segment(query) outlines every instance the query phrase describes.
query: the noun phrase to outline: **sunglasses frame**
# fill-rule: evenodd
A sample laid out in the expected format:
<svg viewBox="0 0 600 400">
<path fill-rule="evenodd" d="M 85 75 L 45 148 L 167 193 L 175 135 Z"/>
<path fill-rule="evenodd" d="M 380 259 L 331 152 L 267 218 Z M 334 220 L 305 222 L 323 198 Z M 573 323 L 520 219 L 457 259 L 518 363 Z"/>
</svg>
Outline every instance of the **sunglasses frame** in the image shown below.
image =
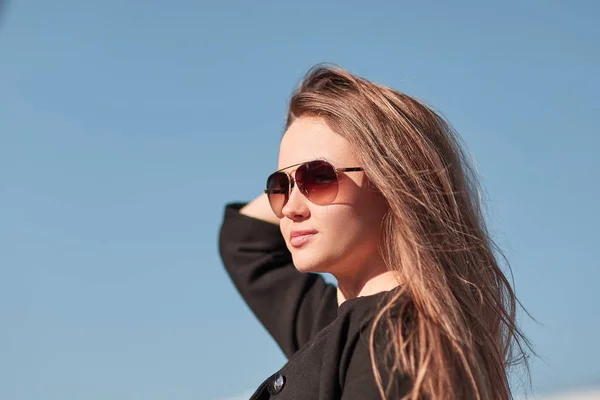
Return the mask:
<svg viewBox="0 0 600 400">
<path fill-rule="evenodd" d="M 286 195 L 288 199 L 291 194 L 293 189 L 296 185 L 296 181 L 295 174 L 298 168 L 290 172 L 285 172 L 287 169 L 304 165 L 312 162 L 321 161 L 326 163 L 330 165 L 333 169 L 336 175 L 336 182 L 340 183 L 339 182 L 339 172 L 353 172 L 364 171 L 364 168 L 360 167 L 347 167 L 339 168 L 326 159 L 320 158 L 291 165 L 271 173 L 267 179 L 267 183 L 271 176 L 277 173 L 285 173 L 288 177 L 288 185 L 287 192 L 282 192 L 265 189 L 264 191 L 267 195 L 272 194 L 282 194 Z M 306 193 L 298 186 L 299 191 L 310 201 L 311 201 L 307 193 Z M 284 207 L 287 202 L 287 200 L 285 200 Z"/>
</svg>

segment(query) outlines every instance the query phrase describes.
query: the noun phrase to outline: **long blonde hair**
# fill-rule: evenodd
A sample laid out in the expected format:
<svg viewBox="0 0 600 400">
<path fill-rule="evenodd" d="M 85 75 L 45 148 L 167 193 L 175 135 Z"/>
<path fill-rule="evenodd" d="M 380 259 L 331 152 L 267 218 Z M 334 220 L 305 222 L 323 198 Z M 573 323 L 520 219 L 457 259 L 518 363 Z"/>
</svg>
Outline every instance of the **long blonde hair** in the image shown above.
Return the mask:
<svg viewBox="0 0 600 400">
<path fill-rule="evenodd" d="M 458 136 L 443 118 L 424 104 L 405 94 L 356 76 L 338 67 L 315 66 L 292 95 L 286 126 L 301 116 L 322 117 L 332 129 L 350 142 L 371 183 L 386 198 L 389 209 L 383 221 L 384 237 L 380 250 L 388 268 L 397 272 L 402 289 L 377 312 L 370 337 L 371 361 L 381 396 L 385 399 L 388 388 L 377 363 L 374 336 L 379 326 L 392 336 L 386 354 L 392 361 L 387 373 L 400 379 L 400 375 L 410 378 L 411 391 L 404 399 L 512 399 L 508 376 L 508 366 L 521 363 L 527 368 L 527 356 L 531 346 L 516 324 L 517 297 L 495 257 L 503 255 L 489 236 L 481 210 L 477 178 L 460 145 Z"/>
</svg>

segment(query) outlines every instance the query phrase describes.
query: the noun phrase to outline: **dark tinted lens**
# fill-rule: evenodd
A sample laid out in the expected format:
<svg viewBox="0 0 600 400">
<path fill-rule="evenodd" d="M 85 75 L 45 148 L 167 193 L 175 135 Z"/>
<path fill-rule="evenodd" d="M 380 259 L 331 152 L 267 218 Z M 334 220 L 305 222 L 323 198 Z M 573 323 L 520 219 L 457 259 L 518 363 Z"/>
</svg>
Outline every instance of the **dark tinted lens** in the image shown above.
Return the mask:
<svg viewBox="0 0 600 400">
<path fill-rule="evenodd" d="M 287 202 L 289 193 L 289 178 L 287 174 L 282 172 L 276 172 L 268 177 L 266 186 L 269 202 L 274 213 L 280 218 L 282 217 L 281 211 Z"/>
<path fill-rule="evenodd" d="M 296 172 L 295 178 L 299 188 L 309 200 L 316 204 L 323 205 L 328 204 L 334 201 L 338 190 L 338 184 L 337 175 L 334 167 L 326 161 L 311 161 L 299 167 Z"/>
</svg>

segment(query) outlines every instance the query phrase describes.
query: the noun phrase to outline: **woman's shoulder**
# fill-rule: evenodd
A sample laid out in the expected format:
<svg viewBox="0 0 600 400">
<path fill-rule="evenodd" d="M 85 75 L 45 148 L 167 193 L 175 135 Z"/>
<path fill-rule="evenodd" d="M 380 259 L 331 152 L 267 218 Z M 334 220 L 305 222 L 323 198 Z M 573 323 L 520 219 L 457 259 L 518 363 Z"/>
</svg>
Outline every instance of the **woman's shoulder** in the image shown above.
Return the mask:
<svg viewBox="0 0 600 400">
<path fill-rule="evenodd" d="M 345 301 L 338 307 L 336 318 L 326 327 L 320 331 L 306 347 L 309 352 L 319 352 L 326 349 L 326 355 L 335 359 L 342 372 L 352 362 L 365 362 L 370 365 L 371 333 L 374 333 L 372 342 L 376 357 L 383 359 L 385 355 L 381 353 L 381 349 L 387 348 L 391 339 L 388 332 L 385 328 L 387 324 L 379 323 L 375 324 L 376 320 L 382 322 L 387 318 L 397 318 L 394 306 L 379 319 L 378 314 L 397 293 L 399 289 L 395 288 L 389 291 L 367 296 L 352 298 Z"/>
<path fill-rule="evenodd" d="M 337 318 L 323 333 L 325 347 L 324 352 L 335 359 L 328 362 L 336 366 L 338 383 L 345 391 L 356 392 L 358 398 L 369 398 L 378 392 L 376 381 L 374 378 L 375 374 L 379 375 L 386 388 L 389 382 L 391 393 L 405 393 L 409 384 L 401 372 L 394 368 L 393 355 L 388 353 L 392 339 L 391 332 L 386 330 L 388 323 L 375 323 L 378 315 L 385 305 L 398 294 L 399 287 L 390 291 L 349 299 L 339 305 Z M 397 318 L 396 307 L 392 307 L 379 321 L 384 322 L 386 318 Z M 372 360 L 378 370 L 374 372 Z"/>
<path fill-rule="evenodd" d="M 350 321 L 353 326 L 360 327 L 371 325 L 377 315 L 394 297 L 398 295 L 401 289 L 400 287 L 396 287 L 388 291 L 383 291 L 375 294 L 353 298 L 344 301 L 338 308 L 338 319 Z M 389 307 L 389 315 L 395 315 L 395 309 L 398 307 Z"/>
</svg>

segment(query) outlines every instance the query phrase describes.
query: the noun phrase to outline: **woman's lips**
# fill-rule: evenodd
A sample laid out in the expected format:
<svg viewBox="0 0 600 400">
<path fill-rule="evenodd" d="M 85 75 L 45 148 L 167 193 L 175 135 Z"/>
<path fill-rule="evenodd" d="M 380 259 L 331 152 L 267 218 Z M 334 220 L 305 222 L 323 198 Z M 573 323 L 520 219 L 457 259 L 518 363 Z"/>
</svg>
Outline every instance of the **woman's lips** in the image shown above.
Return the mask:
<svg viewBox="0 0 600 400">
<path fill-rule="evenodd" d="M 292 231 L 290 237 L 290 243 L 292 247 L 298 248 L 303 246 L 309 242 L 317 233 L 317 231 L 311 230 L 304 230 L 302 231 Z"/>
</svg>

